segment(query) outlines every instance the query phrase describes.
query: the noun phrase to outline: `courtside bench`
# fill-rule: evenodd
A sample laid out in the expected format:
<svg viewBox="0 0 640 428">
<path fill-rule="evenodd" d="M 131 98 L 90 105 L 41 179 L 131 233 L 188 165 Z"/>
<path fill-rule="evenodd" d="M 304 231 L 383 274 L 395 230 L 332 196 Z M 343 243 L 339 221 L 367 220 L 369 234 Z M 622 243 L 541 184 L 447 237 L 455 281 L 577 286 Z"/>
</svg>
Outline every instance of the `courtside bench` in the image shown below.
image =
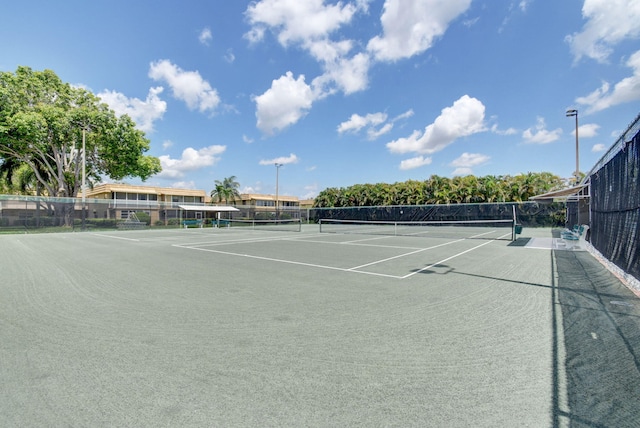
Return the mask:
<svg viewBox="0 0 640 428">
<path fill-rule="evenodd" d="M 567 244 L 567 248 L 581 248 L 586 240 L 586 236 L 589 226 L 587 225 L 575 225 L 571 230 L 567 229 L 561 233 L 561 237 L 565 242 Z"/>
<path fill-rule="evenodd" d="M 203 220 L 201 219 L 193 219 L 191 220 L 183 220 L 183 225 L 185 229 L 191 227 L 196 227 L 203 228 Z"/>
</svg>

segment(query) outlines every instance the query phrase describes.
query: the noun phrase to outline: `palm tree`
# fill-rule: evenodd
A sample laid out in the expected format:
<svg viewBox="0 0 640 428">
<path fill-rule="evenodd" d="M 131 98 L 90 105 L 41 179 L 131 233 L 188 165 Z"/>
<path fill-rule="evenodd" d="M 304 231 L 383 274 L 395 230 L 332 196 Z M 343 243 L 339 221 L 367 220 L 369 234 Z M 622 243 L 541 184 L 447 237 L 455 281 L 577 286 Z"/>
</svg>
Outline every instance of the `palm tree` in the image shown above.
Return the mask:
<svg viewBox="0 0 640 428">
<path fill-rule="evenodd" d="M 223 181 L 215 180 L 215 188 L 211 191 L 210 195 L 213 201 L 220 202 L 224 200 L 225 204 L 228 204 L 230 200 L 234 202 L 241 197 L 238 189 L 240 185 L 236 180 L 236 176 L 226 177 Z"/>
</svg>

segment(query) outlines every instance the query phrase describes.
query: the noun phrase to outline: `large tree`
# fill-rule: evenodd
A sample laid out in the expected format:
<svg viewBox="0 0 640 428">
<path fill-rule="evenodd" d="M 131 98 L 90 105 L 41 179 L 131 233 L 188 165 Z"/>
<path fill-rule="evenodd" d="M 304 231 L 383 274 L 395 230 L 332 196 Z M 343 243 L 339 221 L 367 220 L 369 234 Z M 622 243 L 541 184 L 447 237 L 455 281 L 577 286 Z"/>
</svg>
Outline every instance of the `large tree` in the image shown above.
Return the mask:
<svg viewBox="0 0 640 428">
<path fill-rule="evenodd" d="M 143 154 L 149 150 L 150 143 L 142 131 L 137 130 L 133 121 L 126 115 L 118 117 L 111 109 L 92 93 L 64 82 L 51 70 L 35 71 L 28 67 L 18 67 L 15 73 L 0 71 L 0 161 L 28 165 L 39 184 L 49 196 L 75 197 L 82 188 L 82 160 L 84 156 L 86 176 L 89 183 L 97 181 L 104 176 L 117 180 L 129 177 L 140 177 L 143 181 L 161 170 L 159 159 Z"/>
</svg>

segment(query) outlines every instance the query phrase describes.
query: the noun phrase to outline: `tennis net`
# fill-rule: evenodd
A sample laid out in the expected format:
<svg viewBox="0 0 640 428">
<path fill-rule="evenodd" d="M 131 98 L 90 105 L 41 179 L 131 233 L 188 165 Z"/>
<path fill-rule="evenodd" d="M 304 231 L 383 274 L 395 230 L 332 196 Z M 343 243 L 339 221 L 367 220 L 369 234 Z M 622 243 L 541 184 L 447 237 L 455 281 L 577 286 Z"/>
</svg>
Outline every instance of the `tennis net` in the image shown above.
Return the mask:
<svg viewBox="0 0 640 428">
<path fill-rule="evenodd" d="M 493 239 L 513 240 L 515 236 L 515 222 L 511 219 L 489 220 L 447 221 L 370 221 L 350 220 L 320 219 L 319 224 L 321 233 L 359 234 L 376 235 L 437 237 L 463 239 Z"/>
<path fill-rule="evenodd" d="M 301 219 L 257 220 L 250 220 L 230 219 L 221 221 L 221 225 L 231 227 L 240 227 L 256 230 L 289 231 L 296 232 L 301 232 Z"/>
</svg>

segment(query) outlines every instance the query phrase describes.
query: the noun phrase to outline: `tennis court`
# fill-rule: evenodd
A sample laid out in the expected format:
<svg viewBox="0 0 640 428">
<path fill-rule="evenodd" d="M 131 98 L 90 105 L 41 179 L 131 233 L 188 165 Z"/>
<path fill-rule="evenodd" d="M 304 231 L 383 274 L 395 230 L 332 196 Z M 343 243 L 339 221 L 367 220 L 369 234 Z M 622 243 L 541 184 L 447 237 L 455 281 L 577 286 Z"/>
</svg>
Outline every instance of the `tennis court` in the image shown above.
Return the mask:
<svg viewBox="0 0 640 428">
<path fill-rule="evenodd" d="M 526 229 L 516 242 L 503 237 L 504 230 L 482 236 L 448 237 L 444 233 L 404 236 L 395 234 L 320 233 L 318 225 L 303 225 L 301 232 L 255 230 L 241 227 L 197 229 L 142 230 L 0 236 L 1 279 L 0 284 L 0 420 L 2 426 L 411 426 L 635 426 L 640 418 L 640 305 L 637 297 L 587 252 L 528 246 L 529 238 L 552 239 L 555 232 L 549 229 Z"/>
</svg>

